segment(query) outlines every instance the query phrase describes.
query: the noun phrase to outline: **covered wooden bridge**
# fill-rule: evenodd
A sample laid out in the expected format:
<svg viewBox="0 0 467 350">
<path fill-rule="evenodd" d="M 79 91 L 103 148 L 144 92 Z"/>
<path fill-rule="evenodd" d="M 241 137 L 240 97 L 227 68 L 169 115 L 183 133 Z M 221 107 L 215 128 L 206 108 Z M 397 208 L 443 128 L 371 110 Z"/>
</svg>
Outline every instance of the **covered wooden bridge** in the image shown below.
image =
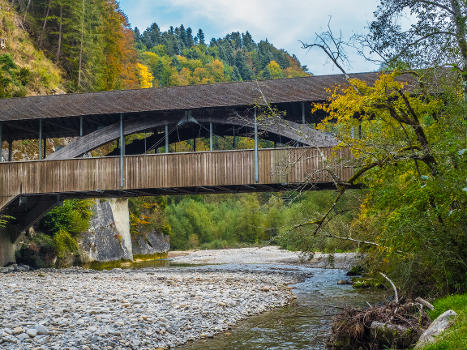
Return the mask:
<svg viewBox="0 0 467 350">
<path fill-rule="evenodd" d="M 333 146 L 336 142 L 332 135 L 318 131 L 312 128 L 324 116 L 311 112 L 313 103 L 324 101 L 327 96 L 326 89 L 346 82 L 341 74 L 288 79 L 163 88 L 3 99 L 0 104 L 0 145 L 7 142 L 6 152 L 0 152 L 0 214 L 12 216 L 16 218 L 0 236 L 14 242 L 22 231 L 35 222 L 48 210 L 66 198 L 138 196 L 161 194 L 207 193 L 287 190 L 303 185 L 316 188 L 331 187 L 334 180 L 325 169 Z M 235 137 L 246 136 L 254 139 L 254 149 L 222 151 L 214 149 L 213 135 Z M 171 143 L 200 138 L 209 138 L 209 152 L 169 153 Z M 33 160 L 13 161 L 13 141 L 30 139 L 37 143 L 37 157 Z M 118 141 L 119 147 L 105 157 L 93 158 L 83 157 L 91 151 L 112 141 Z M 65 146 L 48 155 L 44 148 L 48 138 L 75 138 Z M 261 119 L 257 113 L 258 107 L 266 105 L 284 112 L 284 118 Z M 352 175 L 352 169 L 340 164 L 335 170 L 341 181 Z M 272 141 L 282 147 L 270 149 L 258 149 L 259 138 Z M 126 144 L 125 136 L 143 132 L 147 137 Z M 374 73 L 361 73 L 354 76 L 372 83 L 378 76 Z M 0 260 L 12 252 L 2 252 L 2 243 L 0 237 Z M 342 158 L 349 158 L 349 154 L 342 150 Z"/>
</svg>

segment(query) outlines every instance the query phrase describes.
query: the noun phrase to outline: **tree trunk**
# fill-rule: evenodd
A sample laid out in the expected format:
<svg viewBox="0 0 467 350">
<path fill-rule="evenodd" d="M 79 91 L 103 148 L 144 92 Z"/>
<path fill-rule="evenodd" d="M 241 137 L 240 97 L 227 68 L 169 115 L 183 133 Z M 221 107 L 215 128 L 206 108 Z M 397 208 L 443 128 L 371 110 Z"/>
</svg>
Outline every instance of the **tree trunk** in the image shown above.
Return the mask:
<svg viewBox="0 0 467 350">
<path fill-rule="evenodd" d="M 28 0 L 28 1 L 25 11 L 23 18 L 23 23 L 26 19 L 26 18 L 31 2 L 31 0 Z"/>
<path fill-rule="evenodd" d="M 40 48 L 42 48 L 42 44 L 44 35 L 45 35 L 45 31 L 47 23 L 47 21 L 50 11 L 51 0 L 49 0 L 48 3 L 42 27 L 41 33 L 39 37 L 39 41 L 38 46 Z"/>
<path fill-rule="evenodd" d="M 60 7 L 60 11 L 59 26 L 59 30 L 58 45 L 56 55 L 56 63 L 59 63 L 60 56 L 61 50 L 62 34 L 62 30 L 63 12 L 63 6 L 61 3 Z"/>
</svg>

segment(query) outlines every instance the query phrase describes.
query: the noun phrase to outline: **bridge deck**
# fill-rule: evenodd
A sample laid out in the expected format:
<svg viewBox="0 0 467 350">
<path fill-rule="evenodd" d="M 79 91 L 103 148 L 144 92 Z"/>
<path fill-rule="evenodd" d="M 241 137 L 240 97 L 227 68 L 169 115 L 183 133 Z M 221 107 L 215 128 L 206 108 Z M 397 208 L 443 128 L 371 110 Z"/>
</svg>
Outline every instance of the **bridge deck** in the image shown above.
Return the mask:
<svg viewBox="0 0 467 350">
<path fill-rule="evenodd" d="M 281 149 L 262 149 L 258 151 L 259 181 L 255 183 L 254 160 L 254 150 L 246 150 L 128 156 L 124 157 L 124 186 L 120 185 L 120 157 L 87 158 L 60 160 L 0 163 L 0 212 L 18 195 L 27 196 L 61 194 L 67 197 L 88 197 L 103 196 L 126 192 L 130 195 L 157 193 L 171 193 L 170 189 L 207 189 L 213 192 L 222 192 L 222 188 L 230 188 L 240 192 L 245 185 L 244 191 L 248 191 L 248 186 L 271 186 L 270 190 L 285 188 L 289 185 L 307 183 L 318 184 L 331 184 L 332 180 L 328 172 L 319 171 L 326 167 L 321 154 L 329 159 L 332 148 L 283 148 Z M 342 166 L 335 170 L 341 180 L 346 180 L 352 175 L 353 169 Z M 341 150 L 341 157 L 349 159 L 350 155 L 347 150 Z"/>
</svg>

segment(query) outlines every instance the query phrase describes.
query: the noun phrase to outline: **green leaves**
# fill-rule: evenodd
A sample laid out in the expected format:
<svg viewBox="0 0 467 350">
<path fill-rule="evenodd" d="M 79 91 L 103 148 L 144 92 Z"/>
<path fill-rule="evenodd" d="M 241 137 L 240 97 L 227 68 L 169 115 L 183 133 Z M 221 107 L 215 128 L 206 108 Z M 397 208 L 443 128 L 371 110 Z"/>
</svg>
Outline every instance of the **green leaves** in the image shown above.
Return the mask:
<svg viewBox="0 0 467 350">
<path fill-rule="evenodd" d="M 50 235 L 54 235 L 59 233 L 59 231 L 65 231 L 73 235 L 86 231 L 89 227 L 89 223 L 92 213 L 91 208 L 94 202 L 90 200 L 65 200 L 61 206 L 57 206 L 47 213 L 41 221 L 39 227 L 42 231 Z"/>
<path fill-rule="evenodd" d="M 22 96 L 24 96 L 26 92 L 25 87 L 29 82 L 30 74 L 29 70 L 26 68 L 21 68 L 17 66 L 13 60 L 12 56 L 9 54 L 2 54 L 0 57 L 0 98 Z"/>
</svg>

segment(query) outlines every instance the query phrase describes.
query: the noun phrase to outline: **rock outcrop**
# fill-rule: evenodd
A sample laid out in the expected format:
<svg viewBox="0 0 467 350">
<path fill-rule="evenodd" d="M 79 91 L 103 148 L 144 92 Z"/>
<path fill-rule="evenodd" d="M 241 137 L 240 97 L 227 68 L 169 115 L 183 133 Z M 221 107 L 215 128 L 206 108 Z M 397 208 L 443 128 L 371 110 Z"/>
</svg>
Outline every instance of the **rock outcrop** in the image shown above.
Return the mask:
<svg viewBox="0 0 467 350">
<path fill-rule="evenodd" d="M 170 248 L 169 237 L 161 233 L 155 232 L 150 232 L 146 234 L 134 235 L 132 237 L 132 243 L 133 255 L 150 255 L 168 252 Z"/>
<path fill-rule="evenodd" d="M 94 214 L 90 222 L 90 227 L 88 232 L 82 234 L 80 241 L 80 253 L 83 262 L 123 260 L 133 260 L 133 255 L 130 231 L 128 204 L 127 199 L 111 199 L 107 200 L 96 200 L 96 206 L 93 208 Z"/>
</svg>

